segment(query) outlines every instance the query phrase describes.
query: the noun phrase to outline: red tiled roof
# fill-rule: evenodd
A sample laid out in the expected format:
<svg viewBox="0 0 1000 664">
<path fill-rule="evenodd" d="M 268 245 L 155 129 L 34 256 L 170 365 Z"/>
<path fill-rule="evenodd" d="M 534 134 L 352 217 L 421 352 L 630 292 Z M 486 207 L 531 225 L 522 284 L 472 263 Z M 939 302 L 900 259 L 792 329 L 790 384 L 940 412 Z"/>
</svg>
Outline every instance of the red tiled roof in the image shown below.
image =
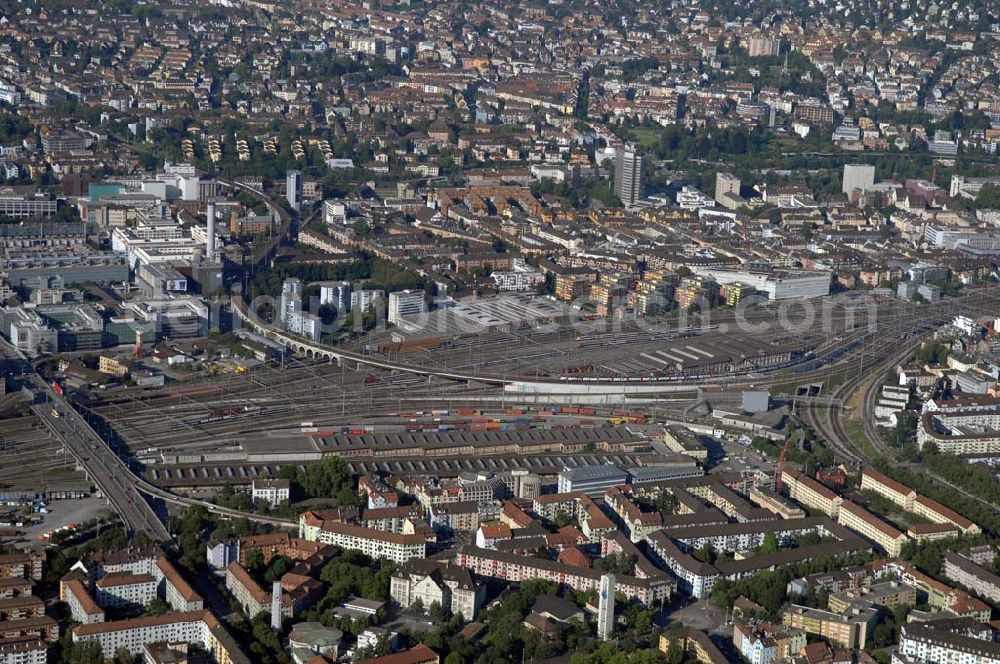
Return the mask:
<svg viewBox="0 0 1000 664">
<path fill-rule="evenodd" d="M 385 656 L 362 660 L 359 664 L 436 664 L 440 661 L 438 655 L 424 644 L 418 644 L 412 648 Z"/>
</svg>

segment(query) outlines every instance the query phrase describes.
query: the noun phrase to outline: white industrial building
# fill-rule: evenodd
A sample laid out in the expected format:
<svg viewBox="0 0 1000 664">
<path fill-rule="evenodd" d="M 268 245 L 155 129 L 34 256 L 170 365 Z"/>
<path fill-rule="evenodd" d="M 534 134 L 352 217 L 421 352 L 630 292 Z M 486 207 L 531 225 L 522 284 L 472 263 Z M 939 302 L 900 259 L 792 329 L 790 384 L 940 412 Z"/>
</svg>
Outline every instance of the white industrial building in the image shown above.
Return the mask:
<svg viewBox="0 0 1000 664">
<path fill-rule="evenodd" d="M 875 167 L 871 165 L 853 164 L 845 164 L 844 169 L 842 183 L 842 193 L 847 194 L 849 196 L 856 190 L 862 193 L 871 190 L 874 184 L 875 171 Z"/>
<path fill-rule="evenodd" d="M 739 283 L 753 288 L 759 292 L 767 294 L 770 300 L 781 300 L 811 298 L 829 295 L 832 279 L 831 272 L 817 272 L 782 270 L 764 272 L 736 271 L 707 268 L 695 268 L 694 273 L 712 278 L 721 285 Z"/>
<path fill-rule="evenodd" d="M 514 261 L 511 270 L 505 271 L 494 271 L 491 276 L 498 291 L 527 291 L 532 290 L 545 281 L 545 274 L 540 270 L 528 265 L 521 259 Z"/>
<path fill-rule="evenodd" d="M 387 319 L 389 323 L 396 324 L 404 317 L 417 315 L 427 312 L 427 306 L 423 291 L 417 290 L 406 290 L 389 293 L 388 312 Z"/>
</svg>

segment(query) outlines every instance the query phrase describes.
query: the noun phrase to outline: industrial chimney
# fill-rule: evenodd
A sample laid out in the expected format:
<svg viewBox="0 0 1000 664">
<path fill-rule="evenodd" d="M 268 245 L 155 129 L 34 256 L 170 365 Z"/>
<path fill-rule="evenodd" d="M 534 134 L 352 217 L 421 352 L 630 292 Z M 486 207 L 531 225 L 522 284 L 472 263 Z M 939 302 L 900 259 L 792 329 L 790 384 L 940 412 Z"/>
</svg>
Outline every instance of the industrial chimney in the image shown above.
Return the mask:
<svg viewBox="0 0 1000 664">
<path fill-rule="evenodd" d="M 207 262 L 214 262 L 215 256 L 215 232 L 216 212 L 214 203 L 209 203 L 207 207 L 207 225 L 206 256 Z"/>
</svg>

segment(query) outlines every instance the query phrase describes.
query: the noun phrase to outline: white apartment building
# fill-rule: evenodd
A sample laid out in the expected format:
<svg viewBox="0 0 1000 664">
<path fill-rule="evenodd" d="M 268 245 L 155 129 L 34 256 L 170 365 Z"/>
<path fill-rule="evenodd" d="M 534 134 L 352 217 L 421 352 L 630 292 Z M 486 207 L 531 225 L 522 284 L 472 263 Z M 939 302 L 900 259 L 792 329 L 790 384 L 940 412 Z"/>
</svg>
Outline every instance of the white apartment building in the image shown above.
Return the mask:
<svg viewBox="0 0 1000 664">
<path fill-rule="evenodd" d="M 993 454 L 1000 453 L 1000 434 L 996 433 L 1000 426 L 1000 406 L 987 409 L 978 409 L 937 411 L 929 410 L 922 415 L 918 423 L 917 434 L 917 441 L 921 448 L 933 444 L 942 452 L 961 455 L 970 454 Z"/>
<path fill-rule="evenodd" d="M 715 207 L 715 201 L 695 188 L 690 186 L 685 185 L 676 195 L 676 202 L 679 207 L 686 210 L 696 210 L 702 208 L 710 208 Z"/>
<path fill-rule="evenodd" d="M 204 603 L 202 598 L 181 575 L 164 555 L 140 555 L 126 560 L 97 566 L 89 570 L 79 562 L 75 569 L 81 569 L 93 579 L 100 579 L 115 575 L 149 575 L 156 581 L 155 592 L 165 599 L 173 611 L 192 611 L 204 609 Z"/>
<path fill-rule="evenodd" d="M 257 479 L 252 482 L 251 492 L 254 503 L 261 501 L 267 502 L 271 505 L 277 505 L 284 501 L 290 500 L 290 482 L 286 479 Z"/>
<path fill-rule="evenodd" d="M 0 643 L 0 664 L 47 664 L 47 643 L 40 639 L 17 641 L 9 643 Z"/>
<path fill-rule="evenodd" d="M 429 607 L 435 602 L 453 614 L 460 614 L 467 620 L 474 619 L 485 597 L 485 588 L 476 584 L 468 570 L 452 565 L 444 565 L 438 562 L 428 561 L 414 561 L 401 566 L 390 579 L 390 595 L 393 601 L 403 607 L 409 607 L 419 601 L 425 607 Z"/>
<path fill-rule="evenodd" d="M 361 311 L 365 311 L 377 305 L 379 301 L 384 301 L 385 297 L 385 292 L 380 290 L 360 290 L 350 293 L 350 306 L 351 310 L 359 309 Z"/>
<path fill-rule="evenodd" d="M 413 534 L 400 534 L 381 531 L 350 524 L 334 522 L 324 522 L 323 526 L 315 532 L 315 541 L 361 552 L 374 559 L 385 559 L 400 564 L 412 559 L 422 559 L 426 557 L 426 541 L 423 535 Z"/>
<path fill-rule="evenodd" d="M 319 317 L 304 310 L 302 299 L 302 282 L 296 278 L 286 279 L 283 284 L 278 315 L 283 328 L 291 332 L 308 338 L 317 342 L 321 337 L 322 331 L 322 322 Z"/>
<path fill-rule="evenodd" d="M 320 304 L 334 307 L 339 314 L 350 310 L 352 289 L 350 282 L 344 281 L 339 282 L 323 283 L 320 286 Z"/>
<path fill-rule="evenodd" d="M 181 612 L 201 610 L 204 608 L 204 600 L 180 574 L 176 568 L 162 555 L 153 567 L 152 573 L 159 583 L 158 590 L 162 591 L 163 597 L 172 610 Z"/>
<path fill-rule="evenodd" d="M 914 664 L 933 663 L 964 664 L 1000 664 L 1000 645 L 992 640 L 992 630 L 985 625 L 975 633 L 971 631 L 949 631 L 951 620 L 922 623 L 909 623 L 903 626 L 900 635 L 898 650 L 893 656 L 893 664 Z"/>
<path fill-rule="evenodd" d="M 217 664 L 250 664 L 251 660 L 245 655 L 215 617 L 208 610 L 197 611 L 144 617 L 133 619 L 78 626 L 72 632 L 73 643 L 79 643 L 93 639 L 100 645 L 104 659 L 112 659 L 121 647 L 133 655 L 141 654 L 145 645 L 160 642 L 183 643 L 199 643 L 214 656 Z"/>
<path fill-rule="evenodd" d="M 651 534 L 647 539 L 652 554 L 665 566 L 669 569 L 678 580 L 678 588 L 695 598 L 700 599 L 710 596 L 715 584 L 720 577 L 719 571 L 710 565 L 700 562 L 681 551 L 663 531 L 658 531 Z"/>
<path fill-rule="evenodd" d="M 328 225 L 342 225 L 347 223 L 347 208 L 345 202 L 338 200 L 328 200 L 323 202 L 323 214 L 324 222 Z"/>
<path fill-rule="evenodd" d="M 527 291 L 532 290 L 545 281 L 545 274 L 540 270 L 535 269 L 529 266 L 522 261 L 515 261 L 510 271 L 494 271 L 491 276 L 498 291 Z"/>
<path fill-rule="evenodd" d="M 73 579 L 60 583 L 60 600 L 67 604 L 73 621 L 82 624 L 88 624 L 104 622 L 106 613 L 94 601 L 80 580 Z"/>
<path fill-rule="evenodd" d="M 96 585 L 97 603 L 104 608 L 127 608 L 139 606 L 147 606 L 157 595 L 157 580 L 150 574 L 130 574 L 125 572 L 121 573 L 110 574 L 97 581 Z"/>
</svg>

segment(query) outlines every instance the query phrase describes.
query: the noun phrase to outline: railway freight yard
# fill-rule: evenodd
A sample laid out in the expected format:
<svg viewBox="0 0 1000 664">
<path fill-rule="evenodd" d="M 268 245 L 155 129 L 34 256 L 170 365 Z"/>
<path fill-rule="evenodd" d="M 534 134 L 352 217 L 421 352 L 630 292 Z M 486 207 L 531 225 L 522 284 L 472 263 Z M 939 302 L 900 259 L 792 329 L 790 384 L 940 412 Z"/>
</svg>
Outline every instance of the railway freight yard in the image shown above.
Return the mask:
<svg viewBox="0 0 1000 664">
<path fill-rule="evenodd" d="M 254 477 L 277 473 L 283 466 L 313 463 L 329 455 L 344 457 L 352 471 L 361 474 L 379 470 L 453 477 L 462 472 L 502 472 L 522 467 L 542 475 L 555 475 L 564 467 L 609 463 L 636 465 L 656 462 L 646 415 L 621 408 L 560 406 L 514 401 L 499 386 L 458 384 L 405 375 L 354 374 L 327 363 L 298 363 L 281 371 L 263 364 L 248 373 L 213 378 L 201 384 L 125 396 L 121 394 L 91 403 L 87 408 L 118 433 L 119 442 L 149 481 L 165 487 L 190 489 L 250 482 Z M 696 401 L 680 397 L 661 406 L 661 412 L 681 416 L 684 407 Z"/>
<path fill-rule="evenodd" d="M 567 327 L 501 331 L 427 345 L 382 344 L 376 357 L 409 366 L 426 366 L 464 372 L 467 380 L 446 379 L 403 369 L 388 370 L 346 360 L 336 363 L 313 357 L 257 364 L 247 371 L 198 377 L 161 388 L 96 394 L 85 408 L 114 434 L 116 448 L 148 482 L 174 491 L 204 490 L 226 485 L 247 486 L 254 478 L 272 476 L 287 466 L 303 467 L 329 456 L 341 456 L 355 474 L 377 471 L 453 477 L 466 472 L 506 472 L 519 468 L 550 478 L 566 467 L 611 463 L 623 466 L 674 464 L 677 456 L 659 444 L 664 426 L 674 422 L 694 426 L 711 435 L 776 437 L 772 424 L 722 420 L 704 405 L 708 395 L 725 387 L 730 401 L 719 412 L 733 410 L 731 402 L 742 390 L 771 389 L 772 405 L 779 408 L 799 396 L 824 412 L 840 401 L 824 402 L 822 394 L 864 371 L 871 359 L 939 324 L 956 305 L 941 304 L 914 311 L 911 305 L 845 298 L 825 308 L 826 314 L 792 332 L 778 323 L 779 312 L 760 310 L 747 320 L 763 332 L 731 335 L 732 318 L 718 317 L 707 326 L 672 332 L 634 329 L 588 333 Z M 653 382 L 642 394 L 618 394 L 586 399 L 574 394 L 575 382 L 604 381 Z M 549 382 L 544 391 L 512 392 L 510 383 L 526 379 L 531 370 L 532 379 Z M 879 307 L 868 325 L 869 307 Z M 358 348 L 378 345 L 371 338 Z M 839 450 L 846 459 L 852 450 Z"/>
<path fill-rule="evenodd" d="M 677 319 L 610 322 L 578 315 L 574 321 L 459 335 L 422 334 L 400 340 L 398 333 L 383 332 L 346 347 L 363 354 L 373 352 L 387 359 L 470 374 L 506 378 L 545 378 L 595 382 L 654 381 L 666 383 L 715 378 L 735 380 L 766 371 L 786 370 L 796 372 L 821 368 L 826 360 L 833 362 L 852 351 L 886 325 L 911 321 L 912 304 L 845 295 L 805 306 L 769 307 L 744 312 L 722 311 L 704 315 L 686 314 Z M 939 318 L 944 305 L 922 309 L 918 320 Z"/>
<path fill-rule="evenodd" d="M 228 488 L 248 492 L 253 482 L 304 470 L 325 459 L 340 457 L 351 475 L 385 474 L 398 477 L 430 477 L 449 482 L 526 473 L 552 484 L 560 473 L 596 467 L 628 469 L 632 477 L 675 478 L 744 468 L 751 453 L 742 451 L 752 439 L 785 440 L 792 425 L 811 429 L 839 462 L 854 464 L 864 455 L 843 430 L 846 396 L 898 354 L 956 314 L 993 306 L 997 298 L 990 290 L 925 306 L 861 297 L 836 297 L 807 309 L 763 307 L 738 320 L 735 311 L 713 312 L 712 321 L 696 317 L 673 329 L 625 324 L 618 330 L 551 324 L 407 344 L 377 333 L 343 346 L 304 343 L 259 322 L 246 321 L 253 332 L 288 351 L 278 358 L 227 364 L 236 370 L 217 371 L 218 361 L 179 375 L 159 387 L 119 386 L 104 390 L 82 385 L 68 392 L 78 412 L 94 432 L 92 442 L 62 455 L 59 440 L 37 422 L 38 407 L 21 419 L 28 431 L 22 447 L 37 439 L 39 460 L 29 459 L 18 476 L 28 482 L 57 471 L 78 480 L 120 465 L 109 477 L 130 477 L 121 487 L 137 497 L 120 499 L 129 507 L 146 494 L 159 514 Z M 154 518 L 146 513 L 129 517 L 142 525 Z M 754 408 L 747 405 L 747 395 L 763 395 Z M 62 398 L 52 391 L 42 400 Z"/>
</svg>

